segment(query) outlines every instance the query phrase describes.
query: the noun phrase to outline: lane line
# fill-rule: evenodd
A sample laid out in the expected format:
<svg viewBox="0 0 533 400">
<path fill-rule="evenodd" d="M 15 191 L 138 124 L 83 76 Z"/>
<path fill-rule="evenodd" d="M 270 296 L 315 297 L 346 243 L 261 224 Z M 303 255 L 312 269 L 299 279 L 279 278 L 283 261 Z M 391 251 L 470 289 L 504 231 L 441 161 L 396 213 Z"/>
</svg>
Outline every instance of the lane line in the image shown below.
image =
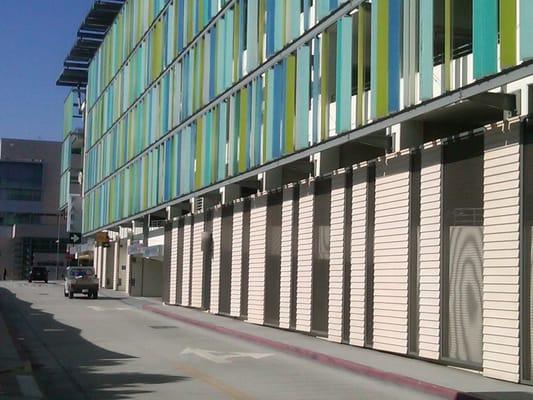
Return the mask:
<svg viewBox="0 0 533 400">
<path fill-rule="evenodd" d="M 188 375 L 192 378 L 207 384 L 219 392 L 227 396 L 232 399 L 237 400 L 253 400 L 254 398 L 236 388 L 221 381 L 191 366 L 184 364 L 177 364 L 176 367 L 178 370 Z"/>
</svg>

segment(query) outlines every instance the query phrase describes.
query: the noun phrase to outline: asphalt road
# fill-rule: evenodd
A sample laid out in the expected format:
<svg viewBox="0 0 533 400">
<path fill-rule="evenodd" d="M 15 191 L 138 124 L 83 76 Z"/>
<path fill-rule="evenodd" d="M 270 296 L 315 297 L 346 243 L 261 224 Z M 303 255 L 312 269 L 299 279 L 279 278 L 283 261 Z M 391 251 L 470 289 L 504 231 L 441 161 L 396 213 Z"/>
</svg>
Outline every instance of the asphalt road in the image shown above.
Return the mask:
<svg viewBox="0 0 533 400">
<path fill-rule="evenodd" d="M 81 296 L 71 300 L 63 296 L 62 282 L 53 282 L 48 284 L 20 282 L 1 282 L 0 287 L 0 309 L 22 351 L 32 364 L 35 378 L 44 397 L 51 399 L 336 399 L 428 399 L 426 395 L 302 359 L 170 320 L 129 305 L 119 299 L 107 297 L 103 293 L 98 300 L 89 300 Z"/>
</svg>

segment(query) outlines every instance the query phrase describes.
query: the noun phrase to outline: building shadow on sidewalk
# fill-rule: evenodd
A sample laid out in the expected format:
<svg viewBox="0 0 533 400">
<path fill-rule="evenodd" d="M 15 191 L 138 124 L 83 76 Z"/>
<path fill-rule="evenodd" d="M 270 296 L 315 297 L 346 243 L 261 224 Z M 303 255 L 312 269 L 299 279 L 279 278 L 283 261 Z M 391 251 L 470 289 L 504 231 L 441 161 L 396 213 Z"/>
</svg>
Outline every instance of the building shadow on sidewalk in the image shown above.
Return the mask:
<svg viewBox="0 0 533 400">
<path fill-rule="evenodd" d="M 138 372 L 138 366 L 129 366 L 137 357 L 107 350 L 94 344 L 82 337 L 80 330 L 57 321 L 53 315 L 31 306 L 37 306 L 21 300 L 7 288 L 0 287 L 0 311 L 8 326 L 17 348 L 24 361 L 31 362 L 33 373 L 46 398 L 72 398 L 122 399 L 146 395 L 157 391 L 157 385 L 186 381 L 191 378 L 185 376 L 144 373 Z M 37 322 L 29 319 L 38 317 Z M 126 372 L 134 368 L 136 372 Z"/>
</svg>

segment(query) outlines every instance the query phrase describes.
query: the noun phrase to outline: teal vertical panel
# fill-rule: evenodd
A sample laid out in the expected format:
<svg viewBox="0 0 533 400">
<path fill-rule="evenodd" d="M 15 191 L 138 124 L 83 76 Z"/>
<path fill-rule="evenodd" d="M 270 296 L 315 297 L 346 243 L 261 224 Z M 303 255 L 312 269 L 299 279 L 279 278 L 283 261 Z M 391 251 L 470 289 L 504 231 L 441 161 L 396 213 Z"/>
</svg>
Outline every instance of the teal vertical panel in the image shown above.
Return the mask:
<svg viewBox="0 0 533 400">
<path fill-rule="evenodd" d="M 330 0 L 315 0 L 316 14 L 316 20 L 319 21 L 328 14 L 329 8 Z"/>
<path fill-rule="evenodd" d="M 287 42 L 294 40 L 299 35 L 300 25 L 300 1 L 288 1 L 287 4 L 288 11 L 286 19 L 287 33 Z"/>
<path fill-rule="evenodd" d="M 304 45 L 298 49 L 297 54 L 296 90 L 296 99 L 295 144 L 296 149 L 301 149 L 308 146 L 309 138 L 309 114 L 310 68 L 310 49 L 309 45 Z"/>
<path fill-rule="evenodd" d="M 378 31 L 378 1 L 371 3 L 371 46 L 370 75 L 371 97 L 371 115 L 374 117 L 377 113 L 377 68 L 377 53 Z"/>
<path fill-rule="evenodd" d="M 183 131 L 179 133 L 181 136 L 182 142 L 180 160 L 180 175 L 181 173 L 180 182 L 180 194 L 184 194 L 189 192 L 190 190 L 189 184 L 190 180 L 190 173 L 189 169 L 191 153 L 190 127 L 186 127 Z"/>
<path fill-rule="evenodd" d="M 320 70 L 320 59 L 321 39 L 317 37 L 313 42 L 313 71 L 312 94 L 313 107 L 312 110 L 312 138 L 311 143 L 313 144 L 318 142 L 319 132 L 319 112 L 320 108 L 319 104 L 320 84 L 319 74 Z"/>
<path fill-rule="evenodd" d="M 270 161 L 273 157 L 272 147 L 273 133 L 273 128 L 274 118 L 273 120 L 274 101 L 278 99 L 276 99 L 274 91 L 274 70 L 270 68 L 267 72 L 267 80 L 266 82 L 268 95 L 266 99 L 267 102 L 266 107 L 267 112 L 266 113 L 266 161 Z"/>
<path fill-rule="evenodd" d="M 279 1 L 275 3 L 275 9 L 274 32 L 274 51 L 279 51 L 283 47 L 284 43 L 284 35 L 285 29 L 284 22 L 285 6 L 284 2 Z"/>
<path fill-rule="evenodd" d="M 258 60 L 258 1 L 249 1 L 247 4 L 247 71 L 251 71 L 257 66 Z"/>
<path fill-rule="evenodd" d="M 423 101 L 433 97 L 433 40 L 434 42 L 433 28 L 434 10 L 433 1 L 420 1 L 419 20 L 419 27 L 420 31 L 419 38 L 419 60 L 420 82 L 420 97 Z"/>
<path fill-rule="evenodd" d="M 224 88 L 227 88 L 231 85 L 233 77 L 233 52 L 234 47 L 233 40 L 233 28 L 234 24 L 233 9 L 227 11 L 226 16 L 226 32 L 225 43 L 224 50 L 225 48 L 226 59 L 224 63 L 224 75 L 225 77 Z"/>
<path fill-rule="evenodd" d="M 473 50 L 474 72 L 474 78 L 481 78 L 496 73 L 498 68 L 497 61 L 498 27 L 498 0 L 473 0 Z"/>
<path fill-rule="evenodd" d="M 519 8 L 520 22 L 520 56 L 521 60 L 527 60 L 533 58 L 533 1 L 529 0 L 520 0 Z"/>
<path fill-rule="evenodd" d="M 227 103 L 225 102 L 220 103 L 219 122 L 219 126 L 218 133 L 219 131 L 218 150 L 218 179 L 221 180 L 226 177 L 226 156 L 227 134 Z"/>
<path fill-rule="evenodd" d="M 348 16 L 340 19 L 337 24 L 337 45 L 336 80 L 336 129 L 337 133 L 349 130 L 351 125 L 351 98 L 352 58 L 352 18 Z"/>
</svg>

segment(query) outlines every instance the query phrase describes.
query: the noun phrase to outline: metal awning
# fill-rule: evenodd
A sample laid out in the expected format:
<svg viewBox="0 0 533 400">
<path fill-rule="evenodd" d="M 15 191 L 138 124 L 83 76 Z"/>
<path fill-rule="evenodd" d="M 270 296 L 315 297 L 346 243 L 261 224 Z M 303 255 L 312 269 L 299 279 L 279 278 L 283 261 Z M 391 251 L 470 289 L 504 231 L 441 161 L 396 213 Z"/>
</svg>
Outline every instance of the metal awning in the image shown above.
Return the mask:
<svg viewBox="0 0 533 400">
<path fill-rule="evenodd" d="M 63 71 L 56 83 L 58 86 L 79 87 L 86 87 L 88 79 L 88 68 L 90 63 L 104 39 L 107 32 L 112 25 L 116 17 L 120 11 L 126 0 L 96 0 L 91 9 L 78 29 L 76 42 L 65 59 Z"/>
</svg>

